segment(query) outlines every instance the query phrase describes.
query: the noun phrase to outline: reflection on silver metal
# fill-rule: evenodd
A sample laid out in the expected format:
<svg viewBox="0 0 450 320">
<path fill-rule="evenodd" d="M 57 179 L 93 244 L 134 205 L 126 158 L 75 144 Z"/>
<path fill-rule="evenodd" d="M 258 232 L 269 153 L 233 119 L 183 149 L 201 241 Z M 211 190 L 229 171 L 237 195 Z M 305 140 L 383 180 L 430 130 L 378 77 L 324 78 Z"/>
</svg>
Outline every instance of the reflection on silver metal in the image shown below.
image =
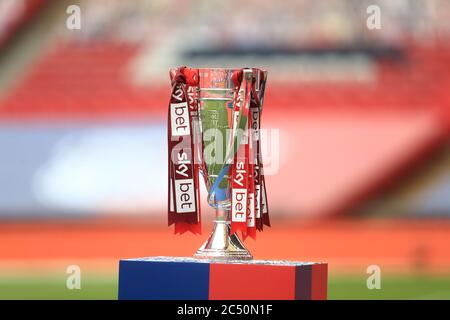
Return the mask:
<svg viewBox="0 0 450 320">
<path fill-rule="evenodd" d="M 231 98 L 222 98 L 214 97 L 211 97 L 207 98 L 199 98 L 200 101 L 233 101 L 233 99 Z"/>
<path fill-rule="evenodd" d="M 230 260 L 250 260 L 253 258 L 249 251 L 245 247 L 236 234 L 230 235 L 230 222 L 223 220 L 216 220 L 213 231 L 207 240 L 193 257 L 207 259 Z"/>
<path fill-rule="evenodd" d="M 201 91 L 228 91 L 232 92 L 235 90 L 231 88 L 209 88 L 203 87 L 198 89 Z"/>
<path fill-rule="evenodd" d="M 216 197 L 216 193 L 211 191 L 211 187 L 219 176 L 217 171 L 208 169 L 201 172 L 205 177 L 208 194 L 208 204 L 216 210 L 216 217 L 213 231 L 207 240 L 194 256 L 196 258 L 226 260 L 251 260 L 253 257 L 243 244 L 235 232 L 232 236 L 230 222 L 231 192 L 229 184 L 223 188 L 225 195 L 219 198 Z M 229 128 L 219 125 L 223 119 L 223 114 L 230 120 L 232 110 L 230 101 L 234 101 L 236 97 L 239 93 L 232 80 L 234 71 L 239 69 L 199 69 L 199 87 L 197 100 L 199 104 L 200 121 L 202 126 L 208 121 L 203 121 L 203 116 L 211 116 L 212 112 L 203 114 L 203 110 L 208 103 L 213 104 L 215 108 L 223 108 L 222 112 L 215 112 L 214 115 L 222 114 L 221 115 L 222 119 L 215 119 L 216 125 L 211 127 L 218 132 L 222 130 L 228 129 L 230 137 L 227 137 L 228 145 L 224 143 L 225 149 L 223 162 L 216 164 L 230 163 L 233 161 L 234 139 L 231 135 L 233 133 L 231 121 L 227 120 Z M 253 76 L 253 69 L 245 68 L 243 72 L 242 78 L 244 90 L 240 94 L 245 97 Z M 211 81 L 210 72 L 214 70 L 219 75 L 220 81 Z M 203 159 L 203 164 L 207 167 L 212 164 Z M 229 175 L 226 172 L 222 178 L 228 179 Z M 222 100 L 224 105 L 219 105 Z"/>
</svg>

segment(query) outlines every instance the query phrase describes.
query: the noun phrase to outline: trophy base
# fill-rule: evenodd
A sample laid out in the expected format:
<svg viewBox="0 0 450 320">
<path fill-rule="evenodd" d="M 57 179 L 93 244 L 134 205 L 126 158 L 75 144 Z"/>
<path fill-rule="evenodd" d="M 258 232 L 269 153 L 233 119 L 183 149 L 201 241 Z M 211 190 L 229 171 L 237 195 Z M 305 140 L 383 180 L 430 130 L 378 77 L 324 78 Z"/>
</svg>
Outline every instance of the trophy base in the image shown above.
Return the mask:
<svg viewBox="0 0 450 320">
<path fill-rule="evenodd" d="M 250 260 L 254 258 L 251 255 L 239 238 L 235 232 L 232 236 L 230 233 L 230 223 L 226 221 L 216 220 L 213 232 L 211 234 L 207 240 L 195 254 L 194 257 L 200 259 L 229 260 Z"/>
<path fill-rule="evenodd" d="M 271 261 L 263 260 L 237 261 L 223 261 L 176 257 L 149 257 L 136 259 L 124 259 L 119 262 L 119 275 L 118 298 L 122 300 L 136 299 L 163 300 L 266 300 L 284 299 L 291 300 L 322 300 L 327 298 L 328 267 L 326 263 L 318 262 Z"/>
</svg>

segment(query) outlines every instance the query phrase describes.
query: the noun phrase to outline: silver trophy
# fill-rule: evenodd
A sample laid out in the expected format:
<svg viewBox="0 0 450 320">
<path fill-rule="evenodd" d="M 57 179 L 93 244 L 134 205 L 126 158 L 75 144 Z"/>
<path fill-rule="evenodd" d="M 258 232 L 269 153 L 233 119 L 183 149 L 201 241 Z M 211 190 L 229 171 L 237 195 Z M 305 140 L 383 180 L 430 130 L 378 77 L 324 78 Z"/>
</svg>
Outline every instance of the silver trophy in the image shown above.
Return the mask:
<svg viewBox="0 0 450 320">
<path fill-rule="evenodd" d="M 237 69 L 199 69 L 198 108 L 199 112 L 198 127 L 202 141 L 198 146 L 203 149 L 199 153 L 201 157 L 201 172 L 204 178 L 208 192 L 208 204 L 216 210 L 213 232 L 205 242 L 194 255 L 197 258 L 236 260 L 249 260 L 253 257 L 235 232 L 232 236 L 230 224 L 231 198 L 229 172 L 224 168 L 226 164 L 233 160 L 233 156 L 240 139 L 236 137 L 235 132 L 232 127 L 233 105 L 237 95 L 245 96 L 248 92 L 239 92 L 232 79 Z M 248 84 L 240 87 L 251 88 L 251 82 L 254 77 L 258 77 L 257 81 L 256 92 L 261 98 L 265 91 L 261 89 L 259 78 L 261 74 L 260 70 L 248 68 L 242 70 L 242 83 Z M 267 72 L 263 70 L 264 82 L 267 77 Z"/>
</svg>

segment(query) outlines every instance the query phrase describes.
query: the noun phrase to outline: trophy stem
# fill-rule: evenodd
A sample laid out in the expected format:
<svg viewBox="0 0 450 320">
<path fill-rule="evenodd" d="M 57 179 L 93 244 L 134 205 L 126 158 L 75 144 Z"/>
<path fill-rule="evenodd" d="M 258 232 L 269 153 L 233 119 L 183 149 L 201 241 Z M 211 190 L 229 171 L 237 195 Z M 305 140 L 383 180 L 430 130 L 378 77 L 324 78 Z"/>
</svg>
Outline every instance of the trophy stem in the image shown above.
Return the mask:
<svg viewBox="0 0 450 320">
<path fill-rule="evenodd" d="M 229 210 L 218 208 L 216 210 L 216 218 L 214 222 L 214 228 L 208 239 L 196 253 L 193 257 L 207 259 L 232 260 L 250 260 L 253 258 L 249 251 L 245 247 L 235 232 L 232 236 L 231 233 L 231 229 L 229 219 Z"/>
</svg>

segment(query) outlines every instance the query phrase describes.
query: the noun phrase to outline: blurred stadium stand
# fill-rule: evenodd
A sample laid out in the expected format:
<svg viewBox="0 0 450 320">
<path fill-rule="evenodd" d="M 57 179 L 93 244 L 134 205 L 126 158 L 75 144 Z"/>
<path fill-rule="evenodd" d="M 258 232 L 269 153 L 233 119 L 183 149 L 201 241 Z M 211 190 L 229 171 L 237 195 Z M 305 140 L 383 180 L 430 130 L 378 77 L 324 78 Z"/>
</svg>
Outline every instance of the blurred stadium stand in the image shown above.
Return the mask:
<svg viewBox="0 0 450 320">
<path fill-rule="evenodd" d="M 27 23 L 42 7 L 46 2 L 46 0 L 13 1 L 9 0 L 4 0 L 0 2 L 0 47 L 5 46 L 7 42 L 15 33 L 19 31 L 21 27 Z"/>
<path fill-rule="evenodd" d="M 450 31 L 445 23 L 450 7 L 447 1 L 377 2 L 383 9 L 383 32 L 369 31 L 365 25 L 367 1 L 339 1 L 329 2 L 287 1 L 284 7 L 261 1 L 230 1 L 211 4 L 207 1 L 95 1 L 79 1 L 83 13 L 81 30 L 67 30 L 64 23 L 65 11 L 51 9 L 65 7 L 55 1 L 16 1 L 24 8 L 14 21 L 0 29 L 10 40 L 24 32 L 39 32 L 39 15 L 34 30 L 8 26 L 26 24 L 36 10 L 58 12 L 53 27 L 58 35 L 29 58 L 29 67 L 0 83 L 10 82 L 0 100 L 0 147 L 4 154 L 1 159 L 0 186 L 9 192 L 0 194 L 0 215 L 6 217 L 101 213 L 137 213 L 162 215 L 165 201 L 165 154 L 164 139 L 168 81 L 167 71 L 170 66 L 183 64 L 203 66 L 260 65 L 268 68 L 270 75 L 263 123 L 266 128 L 280 128 L 280 172 L 268 178 L 270 202 L 275 217 L 300 217 L 355 213 L 364 215 L 361 209 L 368 200 L 379 197 L 386 189 L 393 190 L 404 177 L 414 175 L 418 165 L 448 145 L 450 124 Z M 450 214 L 448 187 L 442 187 L 437 191 L 423 192 L 425 198 L 413 213 L 427 215 L 439 211 L 439 215 Z M 21 57 L 20 44 L 3 43 L 5 55 Z M 8 12 L 19 10 L 9 1 L 1 1 Z M 255 6 L 259 7 L 257 15 L 252 12 Z"/>
<path fill-rule="evenodd" d="M 269 69 L 262 127 L 280 129 L 279 172 L 268 177 L 268 199 L 274 227 L 258 239 L 252 251 L 258 258 L 327 260 L 332 268 L 353 266 L 364 273 L 367 265 L 377 263 L 404 271 L 405 267 L 449 270 L 450 200 L 450 2 L 446 0 L 381 1 L 377 0 L 289 1 L 201 1 L 49 0 L 0 0 L 0 243 L 0 266 L 47 265 L 42 260 L 79 258 L 111 260 L 108 266 L 115 272 L 118 257 L 150 255 L 190 255 L 201 243 L 203 237 L 173 237 L 166 226 L 166 121 L 169 84 L 168 68 L 179 65 L 206 66 L 210 67 L 255 65 Z M 67 30 L 66 9 L 69 4 L 79 4 L 82 11 L 82 30 Z M 382 30 L 366 29 L 366 7 L 377 3 L 382 9 Z M 212 217 L 212 211 L 204 210 L 205 217 Z"/>
</svg>

